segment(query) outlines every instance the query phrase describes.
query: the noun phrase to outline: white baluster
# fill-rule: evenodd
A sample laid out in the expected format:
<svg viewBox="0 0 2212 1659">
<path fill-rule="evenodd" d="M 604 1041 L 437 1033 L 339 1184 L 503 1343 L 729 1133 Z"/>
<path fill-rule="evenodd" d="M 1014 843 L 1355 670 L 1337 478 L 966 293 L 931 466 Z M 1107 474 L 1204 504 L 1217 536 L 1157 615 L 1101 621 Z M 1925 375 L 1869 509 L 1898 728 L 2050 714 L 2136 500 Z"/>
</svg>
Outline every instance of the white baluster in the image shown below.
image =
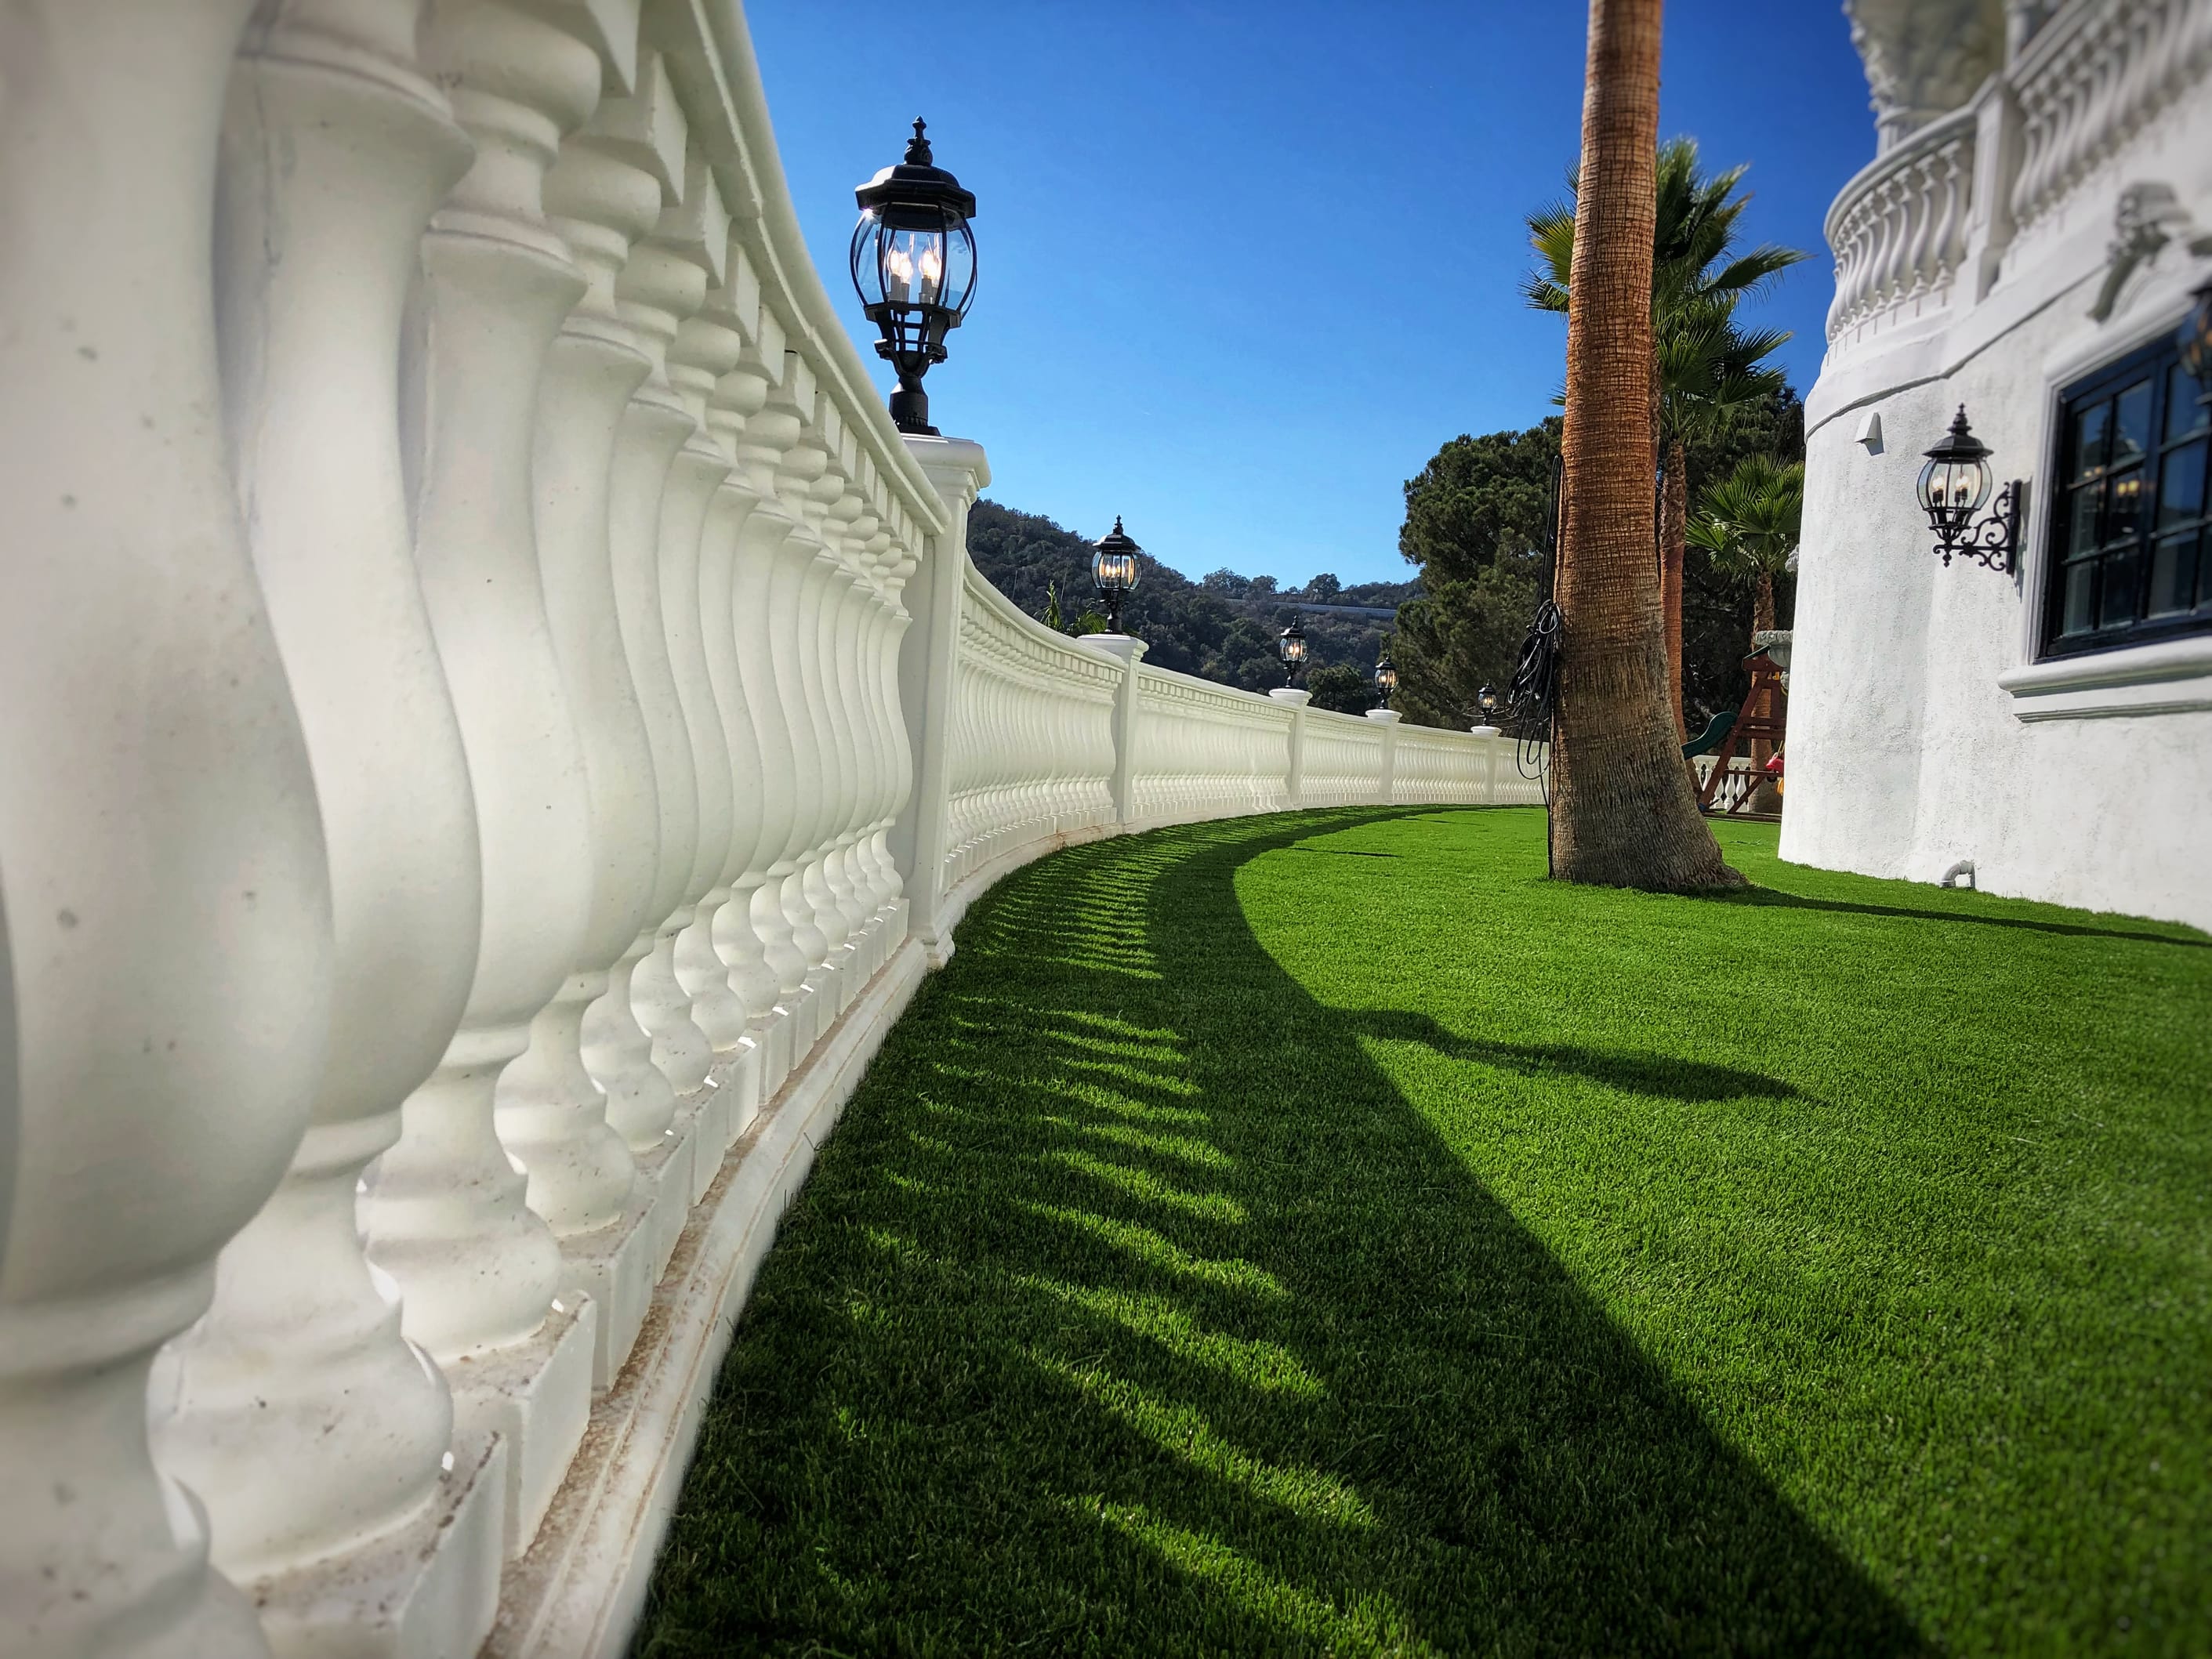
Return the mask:
<svg viewBox="0 0 2212 1659">
<path fill-rule="evenodd" d="M 743 256 L 728 240 L 726 222 L 711 227 L 705 203 L 720 206 L 710 177 L 687 190 L 687 208 L 700 232 L 688 246 L 709 260 L 721 282 L 705 295 L 700 311 L 681 325 L 669 355 L 669 374 L 699 428 L 678 465 L 696 469 L 701 492 L 687 557 L 680 535 L 664 533 L 661 597 L 664 623 L 690 751 L 698 811 L 695 856 L 666 938 L 665 983 L 653 976 L 657 996 L 680 1000 L 686 1023 L 700 1034 L 713 1089 L 710 1105 L 702 1108 L 702 1141 L 696 1155 L 694 1194 L 702 1197 L 731 1143 L 758 1106 L 758 1061 L 744 999 L 712 947 L 714 918 L 728 899 L 732 843 L 736 830 L 735 732 L 719 704 L 717 684 L 735 681 L 730 591 L 738 503 L 750 501 L 742 488 L 729 489 L 734 467 L 733 436 L 743 416 L 708 410 L 720 380 L 737 367 L 744 349 Z M 665 1007 L 637 992 L 640 1019 L 659 1039 Z M 705 163 L 695 155 L 691 166 L 703 174 Z"/>
<path fill-rule="evenodd" d="M 533 536 L 531 450 L 541 368 L 550 343 L 585 283 L 542 213 L 541 183 L 558 143 L 595 106 L 602 82 L 599 52 L 569 30 L 590 21 L 581 10 L 506 0 L 437 0 L 423 52 L 477 149 L 473 165 L 434 216 L 424 242 L 421 318 L 410 362 L 421 416 L 416 563 L 463 736 L 481 846 L 482 928 L 467 1007 L 436 1073 L 404 1103 L 400 1140 L 381 1158 L 361 1211 L 369 1255 L 402 1289 L 404 1332 L 438 1359 L 453 1389 L 457 1422 L 465 1434 L 496 1430 L 507 1443 L 507 1552 L 528 1543 L 582 1435 L 587 1416 L 598 1308 L 562 1292 L 559 1250 L 494 1131 L 494 1088 L 501 1071 L 527 1044 L 529 1020 L 562 983 L 589 918 L 592 846 L 580 749 L 553 653 Z"/>
<path fill-rule="evenodd" d="M 727 468 L 667 376 L 666 353 L 682 322 L 700 308 L 709 275 L 695 219 L 704 216 L 716 241 L 726 234 L 710 174 L 697 159 L 686 168 L 687 199 L 666 204 L 653 234 L 634 246 L 617 289 L 623 318 L 631 324 L 653 368 L 625 412 L 614 462 L 611 522 L 616 601 L 623 647 L 650 746 L 658 817 L 659 862 L 643 913 L 647 921 L 611 974 L 607 990 L 585 1021 L 586 1062 L 608 1092 L 609 1121 L 627 1140 L 655 1194 L 655 1281 L 674 1250 L 694 1190 L 692 1158 L 713 1053 L 673 975 L 672 953 L 698 842 L 698 785 L 664 616 L 662 570 L 672 561 L 690 568 L 678 581 L 693 588 L 706 502 Z M 631 1072 L 647 1074 L 652 1091 L 642 1102 L 627 1079 Z M 710 1122 L 707 1138 L 720 1145 L 720 1128 Z M 610 1053 L 625 1057 L 612 1070 L 604 1066 Z"/>
<path fill-rule="evenodd" d="M 673 1092 L 650 1061 L 649 1042 L 620 998 L 599 1012 L 586 1068 L 585 1020 L 643 922 L 659 860 L 659 815 L 651 750 L 618 622 L 614 566 L 638 550 L 634 495 L 617 518 L 617 485 L 638 436 L 624 416 L 652 366 L 642 341 L 619 308 L 615 289 L 632 246 L 658 222 L 671 167 L 681 168 L 683 139 L 663 68 L 650 56 L 638 61 L 636 94 L 605 100 L 584 127 L 566 140 L 544 185 L 549 219 L 574 250 L 588 286 L 549 351 L 532 459 L 540 570 L 559 667 L 583 750 L 595 857 L 589 923 L 566 981 L 532 1022 L 529 1048 L 501 1077 L 497 1098 L 500 1139 L 528 1175 L 530 1204 L 561 1238 L 565 1271 L 600 1304 L 594 1385 L 607 1388 L 640 1329 L 656 1271 L 649 1200 L 625 1140 L 607 1121 L 610 1107 L 640 1116 L 670 1109 Z"/>
<path fill-rule="evenodd" d="M 765 371 L 788 374 L 798 360 L 780 349 L 781 332 L 764 314 L 761 409 L 748 417 L 736 453 L 759 502 L 742 524 L 733 581 L 732 612 L 744 696 L 759 757 L 758 794 L 763 823 L 755 849 L 717 923 L 715 946 L 734 971 L 750 975 L 744 989 L 764 1048 L 763 1097 L 772 1097 L 805 1053 L 799 1017 L 808 995 L 802 984 L 806 963 L 794 947 L 781 902 L 781 881 L 796 865 L 792 856 L 799 830 L 795 727 L 786 705 L 797 695 L 779 676 L 775 640 L 789 637 L 796 624 L 797 572 L 785 556 L 785 544 L 798 528 L 795 517 L 775 495 L 776 472 L 801 431 L 794 402 Z M 753 979 L 765 981 L 757 1001 Z"/>
<path fill-rule="evenodd" d="M 308 757 L 239 526 L 221 431 L 210 261 L 219 127 L 247 0 L 20 0 L 9 8 L 0 122 L 0 485 L 8 599 L 0 616 L 0 1140 L 6 1211 L 0 1258 L 0 1649 L 15 1656 L 247 1656 L 267 1651 L 251 1607 L 208 1567 L 204 1511 L 181 1486 L 156 1474 L 147 1439 L 147 1377 L 155 1350 L 208 1307 L 217 1253 L 274 1191 L 299 1141 L 323 1064 L 333 963 L 328 889 Z"/>
<path fill-rule="evenodd" d="M 802 410 L 812 404 L 811 377 L 795 354 L 787 353 L 785 377 L 771 392 L 769 407 L 751 424 L 767 433 L 772 422 L 783 447 L 774 480 L 786 524 L 775 546 L 763 615 L 766 625 L 759 650 L 781 733 L 775 794 L 784 798 L 783 839 L 752 902 L 755 931 L 762 936 L 765 957 L 780 981 L 777 1004 L 790 1021 L 791 1065 L 799 1065 L 819 1034 L 818 985 L 808 978 L 822 942 L 799 890 L 805 855 L 812 849 L 821 738 L 812 722 L 802 652 L 821 543 L 802 516 L 805 486 L 820 475 L 826 459 L 820 448 L 806 444 Z M 771 528 L 757 513 L 747 530 Z M 755 690 L 749 661 L 747 680 L 749 696 Z"/>
<path fill-rule="evenodd" d="M 402 313 L 430 211 L 466 168 L 472 148 L 433 87 L 412 66 L 419 0 L 284 0 L 261 7 L 232 79 L 216 244 L 226 409 L 249 541 L 308 740 L 327 838 L 337 955 L 331 1048 L 307 1133 L 282 1187 L 222 1256 L 210 1316 L 167 1350 L 155 1387 L 157 1454 L 210 1507 L 216 1562 L 254 1592 L 280 1647 L 368 1636 L 377 1605 L 420 1603 L 416 1632 L 453 1651 L 472 1650 L 489 1631 L 497 1595 L 481 1560 L 496 1558 L 504 1498 L 504 1446 L 468 1445 L 444 1480 L 453 1409 L 438 1369 L 401 1337 L 399 1308 L 372 1281 L 356 1223 L 356 1188 L 365 1165 L 398 1137 L 401 1101 L 429 1075 L 458 1026 L 477 964 L 479 849 L 462 740 L 416 576 L 399 457 L 397 365 Z M 395 1573 L 342 1562 L 324 1573 L 295 1571 L 414 1525 Z"/>
</svg>

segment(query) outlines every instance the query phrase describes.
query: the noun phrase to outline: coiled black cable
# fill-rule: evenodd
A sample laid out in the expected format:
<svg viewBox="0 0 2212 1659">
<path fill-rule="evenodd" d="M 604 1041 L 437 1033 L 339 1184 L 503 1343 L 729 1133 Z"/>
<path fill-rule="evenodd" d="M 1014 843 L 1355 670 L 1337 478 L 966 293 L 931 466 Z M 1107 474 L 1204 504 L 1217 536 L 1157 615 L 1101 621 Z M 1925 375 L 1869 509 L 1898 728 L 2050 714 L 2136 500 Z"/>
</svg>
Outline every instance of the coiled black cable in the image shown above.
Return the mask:
<svg viewBox="0 0 2212 1659">
<path fill-rule="evenodd" d="M 1556 700 L 1563 651 L 1563 617 L 1556 603 L 1547 596 L 1539 605 L 1520 651 L 1508 693 L 1508 704 L 1516 728 L 1516 766 L 1522 776 L 1541 781 L 1547 812 L 1547 874 L 1555 872 L 1552 814 L 1553 799 L 1549 763 L 1550 744 L 1554 736 Z"/>
<path fill-rule="evenodd" d="M 1548 598 L 1540 604 L 1522 647 L 1509 686 L 1507 703 L 1517 729 L 1516 758 L 1523 777 L 1540 776 L 1552 731 L 1561 657 L 1563 617 L 1556 604 Z"/>
</svg>

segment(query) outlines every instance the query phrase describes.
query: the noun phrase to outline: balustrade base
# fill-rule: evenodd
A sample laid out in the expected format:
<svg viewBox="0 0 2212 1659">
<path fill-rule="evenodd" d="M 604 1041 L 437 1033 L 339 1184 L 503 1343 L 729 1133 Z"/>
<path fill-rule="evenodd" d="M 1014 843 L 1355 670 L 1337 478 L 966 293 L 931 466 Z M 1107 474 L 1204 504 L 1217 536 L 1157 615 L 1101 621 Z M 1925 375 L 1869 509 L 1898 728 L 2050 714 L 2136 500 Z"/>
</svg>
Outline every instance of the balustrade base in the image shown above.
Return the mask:
<svg viewBox="0 0 2212 1659">
<path fill-rule="evenodd" d="M 785 1079 L 801 1066 L 817 1037 L 818 997 L 813 983 L 805 980 L 798 988 L 780 996 L 776 1012 L 783 1015 L 787 1028 L 788 1057 Z"/>
<path fill-rule="evenodd" d="M 691 1204 L 696 1158 L 702 1155 L 699 1109 L 703 1103 L 696 1095 L 679 1098 L 675 1116 L 659 1146 L 636 1157 L 639 1183 L 648 1197 L 643 1227 L 648 1240 L 649 1283 L 657 1284 L 672 1257 Z"/>
<path fill-rule="evenodd" d="M 745 1127 L 684 1231 L 634 1355 L 592 1413 L 592 1431 L 532 1547 L 507 1575 L 497 1621 L 482 1659 L 563 1659 L 626 1651 L 696 1437 L 700 1418 L 758 1267 L 787 1208 L 870 1060 L 913 995 L 927 969 L 921 943 L 905 939 L 779 1092 Z"/>
<path fill-rule="evenodd" d="M 801 1054 L 810 1053 L 842 1012 L 840 993 L 840 975 L 834 961 L 811 965 L 803 982 L 812 994 L 808 1013 L 810 1017 L 801 1028 L 805 1038 Z"/>
<path fill-rule="evenodd" d="M 242 1586 L 257 1609 L 276 1659 L 444 1659 L 475 1652 L 492 1628 L 498 1605 L 497 1584 L 504 1559 L 502 1520 L 508 1476 L 507 1445 L 501 1437 L 477 1432 L 456 1437 L 452 1464 L 419 1516 L 363 1549 Z"/>
<path fill-rule="evenodd" d="M 623 1216 L 605 1228 L 560 1239 L 562 1283 L 590 1298 L 599 1308 L 592 1363 L 592 1389 L 595 1395 L 610 1387 L 634 1346 L 658 1276 L 655 1257 L 661 1218 L 655 1214 L 658 1189 L 650 1180 L 635 1182 Z M 659 1158 L 658 1152 L 638 1160 L 641 1176 L 648 1160 Z M 688 1174 L 683 1189 L 688 1194 Z"/>
<path fill-rule="evenodd" d="M 793 1027 L 787 1010 L 774 1006 L 751 1023 L 750 1031 L 761 1053 L 758 1104 L 763 1105 L 781 1091 L 792 1071 L 794 1059 Z"/>
<path fill-rule="evenodd" d="M 538 1333 L 527 1341 L 453 1361 L 442 1366 L 453 1395 L 457 1445 L 496 1435 L 503 1444 L 506 1487 L 501 1552 L 511 1561 L 529 1547 L 583 1437 L 591 1411 L 592 1364 L 599 1310 L 596 1304 L 573 1292 L 561 1297 Z"/>
<path fill-rule="evenodd" d="M 720 1114 L 720 1138 L 709 1157 L 704 1151 L 695 1160 L 693 1203 L 702 1201 L 714 1183 L 732 1145 L 750 1129 L 760 1109 L 765 1054 L 757 1039 L 748 1036 L 735 1050 L 718 1057 L 709 1080 L 716 1085 L 714 1095 Z"/>
</svg>

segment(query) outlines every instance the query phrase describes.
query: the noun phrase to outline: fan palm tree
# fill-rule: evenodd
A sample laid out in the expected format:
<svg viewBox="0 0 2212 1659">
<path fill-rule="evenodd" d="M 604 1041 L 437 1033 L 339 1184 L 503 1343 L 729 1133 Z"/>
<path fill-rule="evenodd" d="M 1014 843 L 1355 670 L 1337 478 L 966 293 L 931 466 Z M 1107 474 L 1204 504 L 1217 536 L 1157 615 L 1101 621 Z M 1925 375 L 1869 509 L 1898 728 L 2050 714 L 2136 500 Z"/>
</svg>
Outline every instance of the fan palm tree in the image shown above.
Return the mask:
<svg viewBox="0 0 2212 1659">
<path fill-rule="evenodd" d="M 1553 870 L 1564 878 L 1668 891 L 1739 884 L 1697 810 L 1666 696 L 1668 653 L 1649 530 L 1658 392 L 1653 321 L 1661 0 L 1591 0 L 1578 199 L 1581 251 L 1570 283 L 1557 599 L 1563 619 L 1561 669 L 1554 721 Z"/>
<path fill-rule="evenodd" d="M 1753 635 L 1775 627 L 1774 582 L 1787 568 L 1800 541 L 1805 469 L 1802 462 L 1781 462 L 1770 456 L 1752 456 L 1741 462 L 1731 473 L 1701 494 L 1697 512 L 1686 526 L 1686 539 L 1707 551 L 1717 571 L 1736 582 L 1753 585 Z"/>
<path fill-rule="evenodd" d="M 1686 441 L 1722 430 L 1738 411 L 1781 387 L 1783 374 L 1764 363 L 1790 336 L 1788 331 L 1743 329 L 1735 319 L 1739 301 L 1805 256 L 1803 252 L 1769 244 L 1740 253 L 1735 250 L 1738 222 L 1751 198 L 1739 191 L 1746 167 L 1705 173 L 1694 139 L 1679 137 L 1659 147 L 1656 159 L 1652 315 L 1655 376 L 1651 415 L 1656 448 L 1664 463 L 1657 539 L 1671 699 L 1679 732 L 1682 716 L 1681 584 L 1686 514 Z M 1577 179 L 1569 177 L 1570 198 L 1531 214 L 1528 222 L 1537 266 L 1523 281 L 1523 295 L 1534 308 L 1565 313 L 1575 241 Z"/>
<path fill-rule="evenodd" d="M 1698 511 L 1686 526 L 1686 538 L 1707 551 L 1717 571 L 1738 583 L 1750 582 L 1754 589 L 1753 639 L 1775 627 L 1774 583 L 1788 568 L 1800 540 L 1805 467 L 1802 462 L 1781 462 L 1770 456 L 1752 456 L 1741 462 L 1729 475 L 1701 493 Z M 1761 783 L 1753 810 L 1778 811 L 1779 802 L 1770 784 Z M 1771 751 L 1769 744 L 1754 738 L 1749 751 L 1753 770 L 1763 768 Z"/>
</svg>

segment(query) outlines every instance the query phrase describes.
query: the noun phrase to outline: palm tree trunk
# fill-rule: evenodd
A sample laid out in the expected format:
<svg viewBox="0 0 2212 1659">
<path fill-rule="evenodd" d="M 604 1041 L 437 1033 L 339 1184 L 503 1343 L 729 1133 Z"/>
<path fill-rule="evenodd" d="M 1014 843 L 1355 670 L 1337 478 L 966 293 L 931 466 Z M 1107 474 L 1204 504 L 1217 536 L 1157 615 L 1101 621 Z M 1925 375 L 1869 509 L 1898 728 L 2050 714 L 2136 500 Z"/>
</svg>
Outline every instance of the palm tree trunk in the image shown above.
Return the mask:
<svg viewBox="0 0 2212 1659">
<path fill-rule="evenodd" d="M 1770 573 L 1763 570 L 1757 574 L 1754 598 L 1753 633 L 1774 630 L 1775 625 L 1775 605 L 1773 579 Z"/>
<path fill-rule="evenodd" d="M 1686 738 L 1683 682 L 1683 575 L 1686 542 L 1686 461 L 1684 444 L 1677 438 L 1668 447 L 1662 523 L 1661 597 L 1668 665 L 1669 701 L 1679 738 Z"/>
<path fill-rule="evenodd" d="M 1557 595 L 1565 624 L 1553 763 L 1553 868 L 1559 878 L 1662 891 L 1739 884 L 1698 811 L 1666 702 L 1669 668 L 1650 515 L 1656 441 L 1650 421 L 1653 367 L 1651 307 L 1661 0 L 1591 0 L 1576 250 L 1570 292 L 1563 478 L 1565 516 Z"/>
</svg>

